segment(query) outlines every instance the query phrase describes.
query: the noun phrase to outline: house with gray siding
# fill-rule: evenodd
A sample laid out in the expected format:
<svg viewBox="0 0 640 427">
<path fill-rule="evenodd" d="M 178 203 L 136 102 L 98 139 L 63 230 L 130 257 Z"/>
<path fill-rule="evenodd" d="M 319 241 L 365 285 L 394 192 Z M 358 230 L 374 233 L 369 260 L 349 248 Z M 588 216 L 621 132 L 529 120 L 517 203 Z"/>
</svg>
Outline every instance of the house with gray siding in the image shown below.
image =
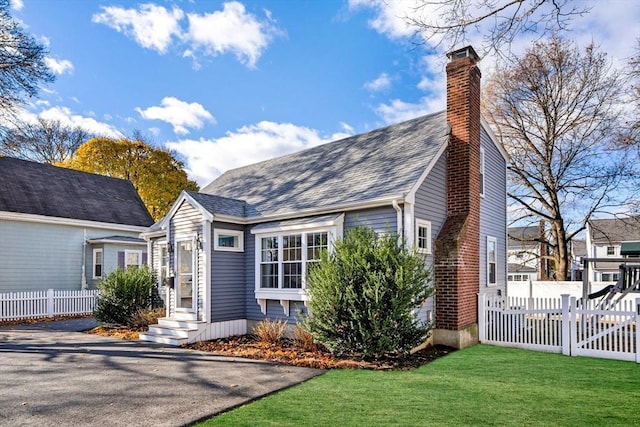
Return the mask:
<svg viewBox="0 0 640 427">
<path fill-rule="evenodd" d="M 620 264 L 619 260 L 629 258 L 629 263 L 637 264 L 640 257 L 640 215 L 636 217 L 592 219 L 587 222 L 585 250 L 586 257 L 598 260 L 590 263 L 588 280 L 595 282 L 617 282 L 619 278 Z"/>
<path fill-rule="evenodd" d="M 435 321 L 434 341 L 461 347 L 477 342 L 477 293 L 504 293 L 506 282 L 506 153 L 480 116 L 478 58 L 471 46 L 451 54 L 448 69 L 448 111 L 439 112 L 281 157 L 227 171 L 199 192 L 183 191 L 167 215 L 143 234 L 149 245 L 150 263 L 156 268 L 167 306 L 167 316 L 140 338 L 172 345 L 247 333 L 255 323 L 267 318 L 295 323 L 309 298 L 306 288 L 306 274 L 323 250 L 332 250 L 332 244 L 353 226 L 364 225 L 380 233 L 392 233 L 403 237 L 407 245 L 415 246 L 435 273 L 436 297 L 425 301 L 418 315 L 425 321 Z"/>
<path fill-rule="evenodd" d="M 149 228 L 153 221 L 132 184 L 128 181 L 7 157 L 0 157 L 0 293 L 51 289 L 63 289 L 67 290 L 95 288 L 99 280 L 118 267 L 139 266 L 146 263 L 147 245 L 139 234 Z"/>
</svg>

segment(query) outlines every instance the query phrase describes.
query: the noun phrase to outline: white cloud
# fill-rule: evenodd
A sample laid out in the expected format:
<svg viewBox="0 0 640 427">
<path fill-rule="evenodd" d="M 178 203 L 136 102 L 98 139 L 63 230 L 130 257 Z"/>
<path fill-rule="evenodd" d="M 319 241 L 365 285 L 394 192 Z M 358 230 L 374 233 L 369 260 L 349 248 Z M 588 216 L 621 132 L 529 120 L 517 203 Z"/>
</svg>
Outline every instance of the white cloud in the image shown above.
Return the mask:
<svg viewBox="0 0 640 427">
<path fill-rule="evenodd" d="M 364 88 L 371 92 L 378 92 L 386 90 L 390 88 L 391 84 L 391 80 L 389 76 L 385 73 L 381 73 L 377 78 L 364 84 Z"/>
<path fill-rule="evenodd" d="M 415 103 L 406 102 L 395 98 L 388 103 L 383 103 L 378 106 L 375 111 L 383 120 L 387 124 L 394 124 L 424 115 L 444 110 L 446 103 L 446 99 L 441 99 L 429 97 L 422 97 L 419 102 Z"/>
<path fill-rule="evenodd" d="M 369 26 L 378 32 L 385 35 L 391 39 L 395 39 L 412 36 L 415 32 L 414 28 L 407 24 L 404 18 L 414 13 L 416 6 L 416 1 L 404 0 L 349 0 L 349 8 L 353 10 L 366 8 L 370 8 L 374 10 L 376 15 L 373 19 L 369 20 Z"/>
<path fill-rule="evenodd" d="M 338 133 L 325 138 L 319 135 L 317 130 L 288 123 L 278 123 L 267 121 L 263 121 L 256 124 L 241 127 L 234 132 L 228 132 L 225 136 L 215 139 L 183 140 L 167 143 L 167 147 L 186 157 L 188 174 L 201 185 L 205 185 L 227 170 L 254 163 L 275 157 L 295 152 L 348 136 L 346 133 Z"/>
<path fill-rule="evenodd" d="M 43 118 L 51 120 L 59 120 L 62 124 L 73 127 L 80 127 L 93 134 L 107 137 L 120 138 L 124 135 L 112 126 L 106 123 L 97 121 L 97 120 L 91 117 L 85 117 L 79 114 L 75 114 L 67 107 L 63 107 L 57 106 L 41 111 L 38 115 Z"/>
<path fill-rule="evenodd" d="M 149 120 L 160 120 L 171 124 L 175 133 L 183 135 L 190 133 L 187 128 L 194 128 L 199 129 L 203 127 L 206 120 L 215 124 L 215 118 L 200 104 L 196 102 L 190 103 L 185 102 L 173 97 L 164 97 L 161 102 L 161 106 L 156 106 L 150 107 L 144 110 L 138 107 L 135 109 L 143 118 Z"/>
<path fill-rule="evenodd" d="M 22 10 L 24 8 L 24 4 L 23 0 L 10 0 L 10 4 L 12 9 L 18 11 Z"/>
<path fill-rule="evenodd" d="M 149 3 L 140 6 L 138 10 L 134 9 L 127 9 L 115 6 L 102 7 L 102 13 L 93 14 L 92 22 L 103 24 L 123 33 L 128 37 L 132 38 L 142 47 L 155 50 L 162 54 L 166 52 L 174 36 L 179 36 L 181 32 L 179 22 L 184 16 L 183 11 L 175 6 L 171 11 L 162 6 Z"/>
<path fill-rule="evenodd" d="M 61 75 L 65 73 L 69 73 L 70 75 L 74 68 L 72 61 L 67 60 L 60 60 L 50 57 L 45 57 L 45 64 L 50 70 L 56 74 Z"/>
<path fill-rule="evenodd" d="M 206 54 L 213 55 L 228 53 L 233 53 L 241 62 L 253 67 L 278 30 L 274 27 L 269 19 L 270 14 L 267 14 L 267 21 L 260 21 L 256 16 L 247 12 L 243 4 L 234 1 L 225 3 L 222 10 L 201 15 L 195 14 L 188 14 L 189 28 L 186 37 L 193 42 L 195 48 L 201 48 Z M 184 56 L 193 57 L 194 52 L 190 49 L 185 51 Z"/>
</svg>

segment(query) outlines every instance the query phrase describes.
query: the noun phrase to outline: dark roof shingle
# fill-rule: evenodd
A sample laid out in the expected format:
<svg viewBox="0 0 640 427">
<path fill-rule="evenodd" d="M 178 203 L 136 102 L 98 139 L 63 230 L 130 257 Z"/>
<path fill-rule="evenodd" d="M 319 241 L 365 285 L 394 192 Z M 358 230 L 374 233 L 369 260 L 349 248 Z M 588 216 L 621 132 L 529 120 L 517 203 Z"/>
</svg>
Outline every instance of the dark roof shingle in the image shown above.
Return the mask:
<svg viewBox="0 0 640 427">
<path fill-rule="evenodd" d="M 593 243 L 614 243 L 634 241 L 640 241 L 640 217 L 631 217 L 629 218 L 595 219 L 589 220 L 589 224 Z"/>
<path fill-rule="evenodd" d="M 0 157 L 0 211 L 12 212 L 91 221 L 137 226 L 150 226 L 154 222 L 130 181 L 93 174 L 7 157 Z"/>
<path fill-rule="evenodd" d="M 449 129 L 446 120 L 445 112 L 440 112 L 312 148 L 288 155 L 228 171 L 200 191 L 204 193 L 246 201 L 246 217 L 258 217 L 276 214 L 288 214 L 321 207 L 357 203 L 389 197 L 401 197 L 410 191 L 429 164 L 448 140 Z"/>
</svg>

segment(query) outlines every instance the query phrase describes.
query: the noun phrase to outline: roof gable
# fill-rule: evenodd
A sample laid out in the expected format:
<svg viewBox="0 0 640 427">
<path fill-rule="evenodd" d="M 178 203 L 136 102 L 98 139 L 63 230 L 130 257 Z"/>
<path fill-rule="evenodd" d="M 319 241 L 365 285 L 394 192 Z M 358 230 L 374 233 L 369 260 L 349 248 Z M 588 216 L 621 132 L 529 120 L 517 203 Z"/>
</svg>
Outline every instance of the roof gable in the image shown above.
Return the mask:
<svg viewBox="0 0 640 427">
<path fill-rule="evenodd" d="M 442 152 L 441 147 L 448 142 L 448 128 L 444 111 L 322 145 L 296 153 L 228 171 L 200 191 L 204 193 L 246 201 L 246 217 L 257 217 L 306 211 L 322 207 L 343 205 L 393 197 L 402 197 L 409 193 L 433 159 Z"/>
<path fill-rule="evenodd" d="M 108 223 L 146 227 L 154 222 L 130 181 L 93 174 L 7 157 L 0 157 L 0 211 Z"/>
</svg>

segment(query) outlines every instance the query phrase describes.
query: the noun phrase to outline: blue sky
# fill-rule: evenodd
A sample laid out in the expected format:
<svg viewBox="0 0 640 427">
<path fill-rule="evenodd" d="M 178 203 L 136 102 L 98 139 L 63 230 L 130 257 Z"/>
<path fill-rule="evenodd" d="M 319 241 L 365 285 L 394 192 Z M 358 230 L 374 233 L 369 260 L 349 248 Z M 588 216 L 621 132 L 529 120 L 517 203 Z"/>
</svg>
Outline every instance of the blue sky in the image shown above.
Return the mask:
<svg viewBox="0 0 640 427">
<path fill-rule="evenodd" d="M 203 185 L 228 169 L 305 148 L 444 108 L 444 54 L 425 43 L 418 44 L 401 17 L 412 12 L 413 0 L 379 0 L 152 1 L 12 0 L 12 13 L 35 38 L 49 46 L 49 64 L 58 77 L 23 113 L 26 119 L 41 115 L 112 137 L 131 134 L 135 128 L 150 136 L 156 145 L 169 147 L 181 155 L 191 177 Z M 640 33 L 640 6 L 633 0 L 583 0 L 594 9 L 588 15 L 573 21 L 570 36 L 582 46 L 593 40 L 619 65 L 632 54 Z M 484 74 L 490 71 L 494 59 L 486 56 L 480 64 Z M 531 38 L 523 37 L 515 42 L 516 50 L 526 47 Z"/>
</svg>

